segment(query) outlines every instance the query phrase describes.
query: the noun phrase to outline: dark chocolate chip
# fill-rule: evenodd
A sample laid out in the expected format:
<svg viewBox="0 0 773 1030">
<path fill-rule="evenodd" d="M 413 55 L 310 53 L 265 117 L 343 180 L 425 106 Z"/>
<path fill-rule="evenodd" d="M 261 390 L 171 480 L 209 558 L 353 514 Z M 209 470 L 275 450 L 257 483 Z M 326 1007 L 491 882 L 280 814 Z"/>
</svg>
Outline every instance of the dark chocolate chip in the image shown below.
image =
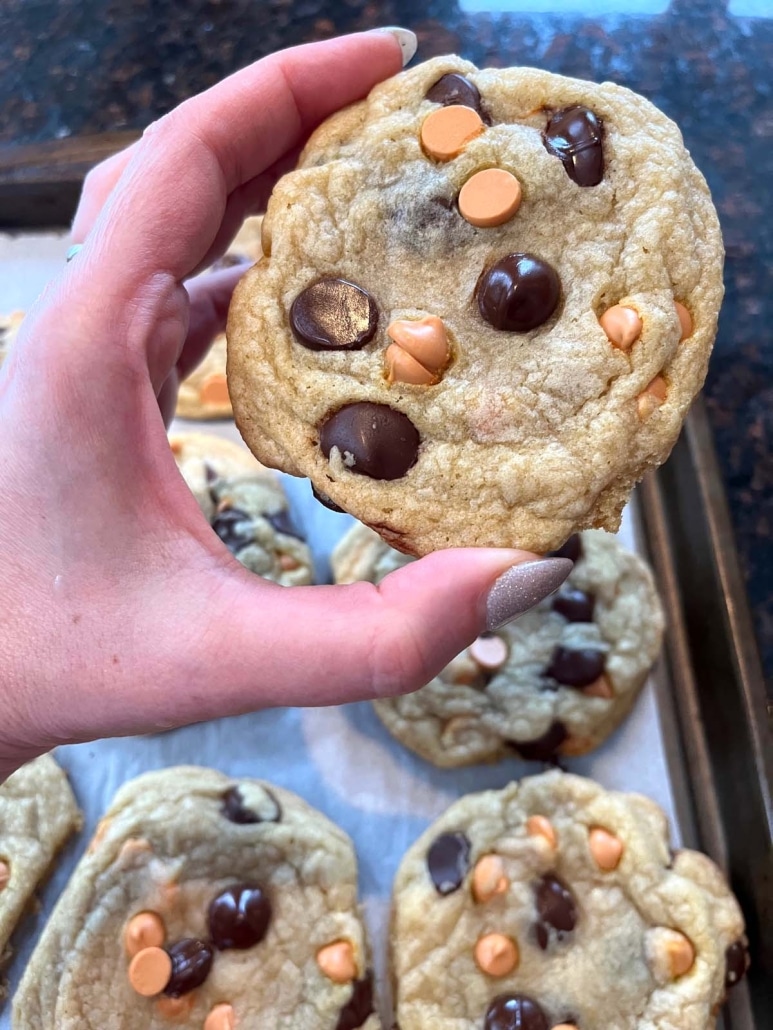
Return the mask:
<svg viewBox="0 0 773 1030">
<path fill-rule="evenodd" d="M 486 1012 L 483 1026 L 483 1030 L 549 1030 L 549 1023 L 545 1014 L 537 1002 L 525 995 L 517 994 L 502 994 L 493 1000 Z"/>
<path fill-rule="evenodd" d="M 567 540 L 561 548 L 547 553 L 547 557 L 562 557 L 567 558 L 574 562 L 578 561 L 582 555 L 582 541 L 579 534 L 572 534 Z"/>
<path fill-rule="evenodd" d="M 345 510 L 335 503 L 328 495 L 321 491 L 319 491 L 312 483 L 312 495 L 323 505 L 334 512 L 346 514 Z"/>
<path fill-rule="evenodd" d="M 728 989 L 733 987 L 744 977 L 749 965 L 749 959 L 748 950 L 745 941 L 741 939 L 736 941 L 727 948 L 725 953 L 726 965 L 725 985 Z"/>
<path fill-rule="evenodd" d="M 393 480 L 401 478 L 417 461 L 420 442 L 419 433 L 406 415 L 386 405 L 358 402 L 341 408 L 329 416 L 320 428 L 320 446 L 327 457 L 334 446 L 341 452 L 344 464 L 350 471 L 379 480 Z"/>
<path fill-rule="evenodd" d="M 456 73 L 449 73 L 442 76 L 426 93 L 426 100 L 445 106 L 457 105 L 472 108 L 480 114 L 482 113 L 480 92 L 474 84 L 465 77 Z"/>
<path fill-rule="evenodd" d="M 240 884 L 223 891 L 211 901 L 208 912 L 208 923 L 211 940 L 217 949 L 222 950 L 231 948 L 241 950 L 252 947 L 261 941 L 267 932 L 271 917 L 271 903 L 262 889 L 256 885 Z"/>
<path fill-rule="evenodd" d="M 594 112 L 582 106 L 574 106 L 555 112 L 551 117 L 543 135 L 543 142 L 549 152 L 560 158 L 569 177 L 581 187 L 590 187 L 601 183 L 604 173 L 603 145 L 602 141 L 603 129 L 602 122 Z"/>
<path fill-rule="evenodd" d="M 374 1012 L 373 995 L 373 972 L 368 971 L 363 979 L 354 982 L 351 997 L 340 1013 L 338 1022 L 335 1030 L 356 1030 L 363 1025 L 370 1015 Z"/>
<path fill-rule="evenodd" d="M 592 622 L 595 605 L 595 599 L 593 595 L 579 589 L 568 587 L 555 596 L 552 604 L 553 610 L 571 622 Z"/>
<path fill-rule="evenodd" d="M 217 535 L 232 553 L 236 553 L 254 541 L 254 529 L 252 517 L 242 510 L 235 508 L 227 508 L 217 514 L 212 522 L 212 527 Z"/>
<path fill-rule="evenodd" d="M 534 255 L 522 253 L 510 253 L 481 274 L 476 287 L 478 305 L 482 317 L 496 329 L 522 333 L 532 330 L 545 323 L 555 311 L 560 298 L 560 281 L 557 273 L 551 265 Z"/>
<path fill-rule="evenodd" d="M 282 509 L 275 513 L 267 514 L 264 516 L 277 532 L 303 541 L 305 538 L 297 529 L 294 524 L 289 512 L 287 509 Z"/>
<path fill-rule="evenodd" d="M 302 345 L 314 351 L 335 350 L 357 350 L 366 345 L 375 335 L 378 321 L 378 310 L 374 298 L 359 286 L 340 278 L 329 278 L 318 281 L 305 289 L 295 299 L 290 310 L 290 324 L 295 337 Z"/>
<path fill-rule="evenodd" d="M 558 940 L 562 940 L 564 934 L 572 931 L 576 925 L 577 913 L 575 902 L 572 893 L 560 879 L 552 874 L 546 874 L 535 884 L 535 897 L 538 920 L 535 926 L 538 944 L 543 950 L 547 949 L 551 930 L 555 930 Z"/>
<path fill-rule="evenodd" d="M 185 938 L 165 948 L 172 961 L 172 970 L 170 979 L 163 993 L 172 997 L 178 997 L 188 993 L 203 984 L 209 974 L 214 955 L 211 945 L 201 940 Z"/>
<path fill-rule="evenodd" d="M 220 478 L 217 472 L 208 462 L 203 462 L 206 481 L 209 486 Z"/>
<path fill-rule="evenodd" d="M 516 749 L 522 758 L 529 761 L 554 762 L 559 748 L 568 737 L 568 733 L 563 723 L 557 720 L 553 722 L 544 735 L 529 741 L 523 741 L 509 740 L 509 744 Z"/>
<path fill-rule="evenodd" d="M 281 807 L 275 797 L 267 788 L 263 788 L 266 798 L 265 811 L 257 812 L 245 806 L 243 797 L 238 787 L 234 786 L 225 791 L 223 798 L 223 813 L 231 822 L 242 825 L 256 824 L 264 822 L 281 822 Z"/>
<path fill-rule="evenodd" d="M 462 832 L 442 834 L 434 840 L 427 853 L 427 862 L 428 870 L 436 890 L 440 895 L 447 895 L 459 889 L 469 868 L 470 842 Z"/>
<path fill-rule="evenodd" d="M 582 688 L 591 684 L 601 676 L 605 667 L 605 654 L 601 651 L 588 648 L 576 649 L 566 648 L 558 646 L 553 654 L 551 663 L 545 671 L 545 675 L 554 679 L 561 685 L 578 688 Z"/>
</svg>

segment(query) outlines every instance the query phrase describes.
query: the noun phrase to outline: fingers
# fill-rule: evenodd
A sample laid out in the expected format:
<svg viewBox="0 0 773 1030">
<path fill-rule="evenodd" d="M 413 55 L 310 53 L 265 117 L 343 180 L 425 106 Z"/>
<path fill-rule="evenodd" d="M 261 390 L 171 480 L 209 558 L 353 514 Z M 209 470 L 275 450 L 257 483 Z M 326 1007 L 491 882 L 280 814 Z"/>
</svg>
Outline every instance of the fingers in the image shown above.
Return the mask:
<svg viewBox="0 0 773 1030">
<path fill-rule="evenodd" d="M 200 363 L 216 336 L 225 331 L 228 311 L 234 288 L 249 266 L 246 262 L 229 268 L 208 273 L 189 281 L 186 288 L 190 299 L 189 328 L 183 349 L 177 361 L 177 369 L 180 379 L 184 378 Z"/>
</svg>

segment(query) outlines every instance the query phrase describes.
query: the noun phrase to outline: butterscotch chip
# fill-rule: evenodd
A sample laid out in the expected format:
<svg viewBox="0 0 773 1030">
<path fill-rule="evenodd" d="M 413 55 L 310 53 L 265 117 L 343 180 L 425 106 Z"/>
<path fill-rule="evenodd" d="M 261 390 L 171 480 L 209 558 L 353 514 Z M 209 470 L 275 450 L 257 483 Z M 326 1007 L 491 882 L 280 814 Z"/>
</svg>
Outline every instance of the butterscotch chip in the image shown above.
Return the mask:
<svg viewBox="0 0 773 1030">
<path fill-rule="evenodd" d="M 615 305 L 603 313 L 599 320 L 601 326 L 610 342 L 620 350 L 628 351 L 639 338 L 642 330 L 642 322 L 638 313 L 630 307 L 619 305 Z"/>
<path fill-rule="evenodd" d="M 442 372 L 448 362 L 450 356 L 447 333 L 442 320 L 436 316 L 431 315 L 418 319 L 402 319 L 391 322 L 386 333 L 393 341 L 387 349 L 385 356 L 389 381 L 397 381 L 422 385 L 434 385 L 440 381 Z"/>
<path fill-rule="evenodd" d="M 682 932 L 666 927 L 655 927 L 648 932 L 646 940 L 646 955 L 654 977 L 659 983 L 664 984 L 683 976 L 692 969 L 695 959 L 695 949 L 691 941 Z"/>
<path fill-rule="evenodd" d="M 482 133 L 485 127 L 478 113 L 472 109 L 464 106 L 451 105 L 434 110 L 425 118 L 421 128 L 420 137 L 423 148 L 428 155 L 440 161 L 447 161 L 457 156 L 471 140 Z"/>
<path fill-rule="evenodd" d="M 503 861 L 501 857 L 493 854 L 488 854 L 479 859 L 474 868 L 472 879 L 472 890 L 475 900 L 480 903 L 486 902 L 496 895 L 505 893 L 509 886 L 509 881 L 506 875 Z"/>
<path fill-rule="evenodd" d="M 385 362 L 387 370 L 387 377 L 390 382 L 400 382 L 415 385 L 435 385 L 439 380 L 439 376 L 426 368 L 412 355 L 395 343 L 391 343 L 385 351 Z"/>
<path fill-rule="evenodd" d="M 583 693 L 589 697 L 598 697 L 611 700 L 614 696 L 614 692 L 611 687 L 608 677 L 604 675 L 595 680 L 589 685 L 583 688 Z"/>
<path fill-rule="evenodd" d="M 233 1030 L 236 1026 L 236 1016 L 232 1005 L 225 1003 L 217 1005 L 211 1009 L 204 1022 L 204 1030 Z"/>
<path fill-rule="evenodd" d="M 589 848 L 594 859 L 599 868 L 605 871 L 611 871 L 617 868 L 624 850 L 623 842 L 616 836 L 605 829 L 600 827 L 595 827 L 590 830 L 589 837 Z"/>
<path fill-rule="evenodd" d="M 349 983 L 357 978 L 357 967 L 351 942 L 346 941 L 337 941 L 320 949 L 316 955 L 318 965 L 323 974 L 335 983 Z"/>
<path fill-rule="evenodd" d="M 460 213 L 471 224 L 480 227 L 492 227 L 500 225 L 512 218 L 520 206 L 522 193 L 520 184 L 515 176 L 503 169 L 489 168 L 476 173 L 467 180 L 461 189 L 458 200 Z"/>
<path fill-rule="evenodd" d="M 680 343 L 691 336 L 693 331 L 693 322 L 689 310 L 681 303 L 675 300 L 674 304 L 679 321 L 681 330 Z"/>
<path fill-rule="evenodd" d="M 479 938 L 475 946 L 474 954 L 476 963 L 483 972 L 494 977 L 506 976 L 516 968 L 519 962 L 519 950 L 517 944 L 510 937 L 497 933 L 490 933 Z"/>
<path fill-rule="evenodd" d="M 478 637 L 469 647 L 469 654 L 484 670 L 495 670 L 501 668 L 507 660 L 509 649 L 504 639 L 500 636 L 491 634 Z"/>
<path fill-rule="evenodd" d="M 135 954 L 129 966 L 128 973 L 129 981 L 134 991 L 144 997 L 152 997 L 162 992 L 169 982 L 172 972 L 172 960 L 168 953 L 160 947 L 147 947 Z"/>
<path fill-rule="evenodd" d="M 226 377 L 223 373 L 215 373 L 206 378 L 200 388 L 200 399 L 203 405 L 209 405 L 216 406 L 220 405 L 227 406 L 230 402 Z"/>
<path fill-rule="evenodd" d="M 539 836 L 545 839 L 551 848 L 555 849 L 557 846 L 557 836 L 554 828 L 549 819 L 542 815 L 533 815 L 528 818 L 526 823 L 527 833 L 533 836 Z"/>
<path fill-rule="evenodd" d="M 179 997 L 161 996 L 156 999 L 154 1006 L 159 1016 L 174 1023 L 179 1023 L 187 1019 L 194 1005 L 196 998 L 195 992 L 190 992 Z"/>
<path fill-rule="evenodd" d="M 637 401 L 638 413 L 641 418 L 645 418 L 664 403 L 667 396 L 668 388 L 665 379 L 659 375 L 652 379 L 643 392 L 638 396 Z"/>
<path fill-rule="evenodd" d="M 124 947 L 131 958 L 146 947 L 161 947 L 164 943 L 166 936 L 165 926 L 162 919 L 157 913 L 149 911 L 143 911 L 131 918 L 124 929 Z"/>
<path fill-rule="evenodd" d="M 7 886 L 10 879 L 11 872 L 9 864 L 5 860 L 0 860 L 0 891 L 4 890 Z"/>
</svg>

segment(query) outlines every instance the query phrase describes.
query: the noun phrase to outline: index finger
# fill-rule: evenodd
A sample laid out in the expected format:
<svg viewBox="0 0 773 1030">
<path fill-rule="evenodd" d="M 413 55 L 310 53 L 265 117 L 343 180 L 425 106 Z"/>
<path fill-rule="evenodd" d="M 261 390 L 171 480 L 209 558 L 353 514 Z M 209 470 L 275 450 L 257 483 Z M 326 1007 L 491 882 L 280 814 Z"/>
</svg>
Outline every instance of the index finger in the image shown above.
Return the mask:
<svg viewBox="0 0 773 1030">
<path fill-rule="evenodd" d="M 379 30 L 293 48 L 268 56 L 185 103 L 154 124 L 130 151 L 129 159 L 94 226 L 81 266 L 93 259 L 107 275 L 113 269 L 129 292 L 157 273 L 167 273 L 179 282 L 195 268 L 219 232 L 229 194 L 250 182 L 299 142 L 326 116 L 365 95 L 374 85 L 402 68 L 404 54 L 397 38 L 391 31 Z"/>
</svg>

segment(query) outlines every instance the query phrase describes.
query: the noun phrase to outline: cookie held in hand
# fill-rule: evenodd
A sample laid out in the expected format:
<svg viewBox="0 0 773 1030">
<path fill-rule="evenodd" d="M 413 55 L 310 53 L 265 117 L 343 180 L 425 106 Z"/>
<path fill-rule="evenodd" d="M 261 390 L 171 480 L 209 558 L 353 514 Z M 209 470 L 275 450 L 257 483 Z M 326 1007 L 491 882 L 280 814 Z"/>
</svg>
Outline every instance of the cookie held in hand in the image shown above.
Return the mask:
<svg viewBox="0 0 773 1030">
<path fill-rule="evenodd" d="M 296 169 L 277 183 L 263 224 L 264 257 L 239 283 L 229 319 L 229 380 L 236 419 L 247 443 L 262 462 L 311 479 L 316 491 L 369 525 L 400 550 L 417 555 L 448 546 L 519 546 L 541 553 L 559 546 L 573 531 L 591 526 L 614 530 L 634 482 L 666 458 L 705 375 L 722 295 L 722 244 L 718 222 L 705 182 L 690 158 L 676 126 L 645 99 L 615 84 L 593 84 L 527 68 L 479 70 L 456 57 L 433 59 L 376 87 L 367 99 L 327 120 L 312 136 Z"/>
</svg>

